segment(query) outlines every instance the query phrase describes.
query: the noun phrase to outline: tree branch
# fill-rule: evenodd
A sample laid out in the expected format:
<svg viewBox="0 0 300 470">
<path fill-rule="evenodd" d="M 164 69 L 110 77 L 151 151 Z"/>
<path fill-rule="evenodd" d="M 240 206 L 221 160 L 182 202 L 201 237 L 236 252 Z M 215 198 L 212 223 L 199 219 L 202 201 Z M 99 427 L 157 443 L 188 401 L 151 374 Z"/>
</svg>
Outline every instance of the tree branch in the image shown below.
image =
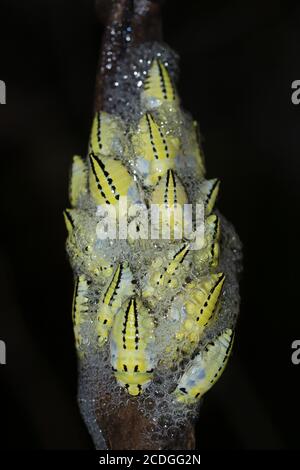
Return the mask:
<svg viewBox="0 0 300 470">
<path fill-rule="evenodd" d="M 154 41 L 162 42 L 161 13 L 161 6 L 162 2 L 145 0 L 121 0 L 110 2 L 103 0 L 96 0 L 96 6 L 97 14 L 100 20 L 106 24 L 100 55 L 99 69 L 96 79 L 95 104 L 95 111 L 105 109 L 105 88 L 113 78 L 118 62 L 130 48 L 135 47 L 145 42 Z M 195 445 L 195 437 L 194 428 L 192 423 L 178 436 L 170 438 L 166 441 L 152 439 L 151 435 L 153 424 L 140 411 L 135 401 L 129 401 L 126 406 L 107 415 L 110 404 L 111 397 L 107 395 L 99 397 L 97 408 L 97 422 L 103 433 L 109 448 L 122 450 L 127 449 L 193 449 Z M 130 34 L 130 41 L 126 40 L 126 34 Z"/>
</svg>

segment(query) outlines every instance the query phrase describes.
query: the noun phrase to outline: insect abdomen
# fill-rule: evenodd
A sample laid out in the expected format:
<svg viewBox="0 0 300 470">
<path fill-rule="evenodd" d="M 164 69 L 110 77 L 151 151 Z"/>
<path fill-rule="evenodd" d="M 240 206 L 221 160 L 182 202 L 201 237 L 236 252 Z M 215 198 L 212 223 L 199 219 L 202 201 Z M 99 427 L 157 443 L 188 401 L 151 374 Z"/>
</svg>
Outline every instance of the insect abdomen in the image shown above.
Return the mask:
<svg viewBox="0 0 300 470">
<path fill-rule="evenodd" d="M 165 101 L 175 101 L 177 98 L 175 88 L 173 84 L 170 76 L 166 68 L 162 62 L 158 59 L 154 59 L 151 65 L 147 76 L 145 80 L 143 94 L 145 98 L 150 98 L 158 100 L 158 104 Z"/>
<path fill-rule="evenodd" d="M 114 205 L 118 204 L 120 197 L 128 195 L 129 188 L 134 185 L 133 179 L 126 168 L 120 161 L 110 158 L 98 156 L 94 154 L 90 154 L 90 174 L 89 181 L 91 194 L 95 202 L 99 205 L 111 204 Z"/>
<path fill-rule="evenodd" d="M 180 248 L 167 263 L 163 263 L 160 258 L 156 259 L 153 263 L 147 276 L 143 288 L 143 297 L 147 298 L 151 303 L 155 303 L 162 295 L 166 295 L 168 291 L 172 292 L 180 286 L 180 282 L 186 273 L 189 263 L 185 263 L 189 254 L 190 248 L 189 244 L 185 243 Z M 159 267 L 157 267 L 157 262 L 159 262 Z"/>
<path fill-rule="evenodd" d="M 153 366 L 153 361 L 148 350 L 153 339 L 153 323 L 147 311 L 139 300 L 133 296 L 122 305 L 121 309 L 117 312 L 113 326 L 111 340 L 111 361 L 115 376 L 119 383 L 132 395 L 139 395 L 152 378 Z"/>
<path fill-rule="evenodd" d="M 178 401 L 185 402 L 191 402 L 200 400 L 203 395 L 212 387 L 222 374 L 225 368 L 232 349 L 234 334 L 231 329 L 226 329 L 210 343 L 206 347 L 206 349 L 197 355 L 185 372 L 179 382 L 175 391 L 175 395 Z"/>
<path fill-rule="evenodd" d="M 210 324 L 213 320 L 217 309 L 219 305 L 219 300 L 225 279 L 223 272 L 218 274 L 212 274 L 209 278 L 199 281 L 193 281 L 186 286 L 186 292 L 182 295 L 183 303 L 177 302 L 181 307 L 174 306 L 171 315 L 179 316 L 181 323 L 180 327 L 176 334 L 176 338 L 182 345 L 182 350 L 191 352 L 199 341 L 204 331 Z M 178 312 L 178 307 L 181 310 Z"/>
<path fill-rule="evenodd" d="M 158 182 L 160 178 L 164 176 L 168 170 L 173 168 L 175 164 L 175 158 L 179 150 L 180 143 L 178 138 L 170 135 L 166 135 L 150 113 L 146 113 L 141 119 L 139 125 L 139 131 L 133 136 L 133 144 L 137 158 L 137 166 L 143 177 L 143 183 L 148 186 L 148 185 L 153 186 Z"/>
<path fill-rule="evenodd" d="M 122 140 L 124 133 L 121 124 L 118 119 L 114 116 L 105 112 L 101 111 L 96 113 L 94 117 L 91 132 L 89 146 L 89 151 L 95 155 L 110 156 L 114 156 L 119 153 L 122 153 L 123 150 L 122 145 Z"/>
<path fill-rule="evenodd" d="M 99 345 L 102 346 L 107 341 L 116 311 L 120 308 L 122 301 L 133 293 L 132 275 L 128 267 L 125 267 L 123 263 L 119 263 L 100 300 L 97 315 L 97 332 Z"/>
<path fill-rule="evenodd" d="M 84 274 L 77 277 L 75 282 L 73 298 L 72 309 L 72 316 L 74 332 L 76 346 L 79 351 L 82 342 L 81 329 L 81 324 L 85 321 L 85 317 L 88 311 L 88 283 Z"/>
</svg>

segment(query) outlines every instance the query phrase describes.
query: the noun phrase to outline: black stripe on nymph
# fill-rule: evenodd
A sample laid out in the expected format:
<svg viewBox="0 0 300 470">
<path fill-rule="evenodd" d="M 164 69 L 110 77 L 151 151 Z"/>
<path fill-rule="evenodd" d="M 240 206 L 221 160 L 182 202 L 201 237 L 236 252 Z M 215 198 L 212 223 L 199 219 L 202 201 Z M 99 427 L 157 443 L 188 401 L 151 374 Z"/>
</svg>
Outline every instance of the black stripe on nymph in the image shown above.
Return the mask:
<svg viewBox="0 0 300 470">
<path fill-rule="evenodd" d="M 79 281 L 79 277 L 78 275 L 75 281 L 74 292 L 73 297 L 72 314 L 72 318 L 74 324 L 75 322 L 75 318 L 76 306 L 78 293 Z"/>
<path fill-rule="evenodd" d="M 175 255 L 173 258 L 174 261 L 177 257 L 179 257 L 182 252 L 186 249 L 187 245 L 185 244 Z M 185 258 L 189 252 L 189 250 L 186 250 L 186 252 L 180 261 L 180 264 L 183 263 L 183 262 Z"/>
<path fill-rule="evenodd" d="M 211 197 L 215 189 L 219 182 L 219 178 L 218 180 L 217 178 L 211 189 L 207 195 L 205 203 L 206 207 L 209 204 Z"/>
<path fill-rule="evenodd" d="M 136 299 L 133 299 L 134 314 L 135 326 L 135 347 L 136 351 L 138 348 L 139 342 L 139 338 L 138 321 L 138 314 L 137 310 Z"/>
<path fill-rule="evenodd" d="M 110 303 L 111 304 L 117 294 L 118 289 L 119 289 L 123 272 L 123 263 L 121 263 L 118 277 L 116 284 L 116 286 L 111 298 Z"/>
<path fill-rule="evenodd" d="M 91 153 L 89 155 L 92 171 L 96 181 L 97 185 L 98 188 L 102 196 L 105 200 L 107 204 L 110 204 L 104 192 L 98 177 L 95 167 L 94 162 L 94 158 L 98 163 L 101 168 L 101 166 L 100 161 L 104 167 L 103 162 L 97 158 L 95 154 Z"/>
<path fill-rule="evenodd" d="M 131 307 L 133 300 L 132 298 L 128 303 L 128 305 L 126 309 L 125 314 L 123 326 L 124 327 L 122 331 L 123 337 L 123 349 L 126 349 L 126 332 L 128 320 L 129 315 L 129 311 Z"/>
<path fill-rule="evenodd" d="M 161 85 L 162 92 L 164 96 L 164 99 L 168 100 L 167 99 L 167 93 L 165 81 L 164 77 L 163 72 L 160 61 L 157 58 L 157 64 L 159 72 L 160 77 Z"/>
<path fill-rule="evenodd" d="M 99 149 L 101 150 L 102 149 L 101 136 L 101 114 L 102 113 L 98 112 L 97 121 L 97 141 L 99 145 Z"/>
<path fill-rule="evenodd" d="M 155 159 L 159 159 L 158 153 L 156 148 L 155 145 L 153 138 L 153 134 L 152 130 L 151 121 L 151 119 L 153 123 L 154 122 L 153 118 L 150 113 L 146 113 L 146 117 L 148 128 L 149 133 L 150 137 L 150 141 L 151 143 L 152 149 L 154 156 Z"/>
<path fill-rule="evenodd" d="M 65 211 L 66 216 L 70 223 L 73 229 L 74 228 L 75 228 L 74 220 L 73 219 L 71 215 L 68 210 L 67 208 Z"/>
</svg>

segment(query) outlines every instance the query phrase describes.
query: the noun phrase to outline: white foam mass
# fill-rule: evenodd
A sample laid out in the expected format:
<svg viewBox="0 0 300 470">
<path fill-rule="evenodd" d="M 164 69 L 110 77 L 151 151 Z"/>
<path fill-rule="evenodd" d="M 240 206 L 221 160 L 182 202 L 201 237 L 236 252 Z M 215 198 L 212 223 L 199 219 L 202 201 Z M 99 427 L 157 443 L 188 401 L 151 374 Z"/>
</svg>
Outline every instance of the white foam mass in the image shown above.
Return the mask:
<svg viewBox="0 0 300 470">
<path fill-rule="evenodd" d="M 149 270 L 154 258 L 161 258 L 163 263 L 168 261 L 168 253 L 181 245 L 183 241 L 155 240 L 97 240 L 96 229 L 99 220 L 96 215 L 97 208 L 87 191 L 79 200 L 73 236 L 68 238 L 67 249 L 75 275 L 84 274 L 89 281 L 88 312 L 80 326 L 82 341 L 79 347 L 79 380 L 78 397 L 81 411 L 97 449 L 105 449 L 105 439 L 101 431 L 101 424 L 98 417 L 116 412 L 132 400 L 138 403 L 139 409 L 152 424 L 151 440 L 157 440 L 157 449 L 163 440 L 179 434 L 189 420 L 197 415 L 198 406 L 188 406 L 177 402 L 172 394 L 180 377 L 192 358 L 187 355 L 172 363 L 171 367 L 162 362 L 167 346 L 173 343 L 178 326 L 178 319 L 168 316 L 177 294 L 183 291 L 187 282 L 213 272 L 225 272 L 226 279 L 216 320 L 206 329 L 196 350 L 200 350 L 210 340 L 225 328 L 234 328 L 238 314 L 239 304 L 238 275 L 241 269 L 241 245 L 233 226 L 219 213 L 221 224 L 220 261 L 216 270 L 206 266 L 200 274 L 192 262 L 187 274 L 174 292 L 161 296 L 155 307 L 150 306 L 150 312 L 155 323 L 155 348 L 156 364 L 153 380 L 141 396 L 132 397 L 118 385 L 111 369 L 108 343 L 102 348 L 98 347 L 96 327 L 97 305 L 101 294 L 117 263 L 124 261 L 128 263 L 136 283 L 135 287 L 138 295 L 142 295 L 143 280 Z M 150 43 L 131 50 L 118 65 L 114 78 L 106 89 L 104 110 L 121 118 L 125 123 L 128 142 L 124 151 L 120 147 L 120 142 L 117 138 L 118 156 L 134 177 L 141 191 L 141 199 L 147 202 L 152 190 L 143 186 L 143 172 L 148 169 L 137 161 L 130 142 L 130 138 L 142 115 L 148 110 L 151 103 L 146 104 L 140 99 L 144 81 L 153 58 L 159 58 L 168 68 L 169 73 L 175 80 L 177 73 L 177 56 L 167 48 L 160 45 Z M 152 103 L 151 110 L 166 133 L 178 137 L 181 142 L 181 149 L 176 158 L 176 167 L 188 195 L 189 202 L 193 203 L 198 195 L 201 179 L 195 170 L 195 159 L 191 152 L 189 137 L 192 121 L 191 117 L 176 105 Z M 106 403 L 100 399 L 106 395 L 110 397 L 108 410 Z"/>
</svg>

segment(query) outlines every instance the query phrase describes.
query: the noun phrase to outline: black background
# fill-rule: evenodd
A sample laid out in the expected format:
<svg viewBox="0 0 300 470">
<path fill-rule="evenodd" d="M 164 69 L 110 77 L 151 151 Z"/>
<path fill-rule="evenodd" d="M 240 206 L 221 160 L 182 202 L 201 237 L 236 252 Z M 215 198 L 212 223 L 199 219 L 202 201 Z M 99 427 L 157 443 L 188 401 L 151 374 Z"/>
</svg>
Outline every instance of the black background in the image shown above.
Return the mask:
<svg viewBox="0 0 300 470">
<path fill-rule="evenodd" d="M 236 227 L 244 246 L 244 272 L 241 285 L 242 305 L 234 354 L 226 373 L 204 402 L 198 426 L 198 445 L 203 449 L 274 449 L 299 447 L 299 413 L 300 367 L 291 363 L 291 343 L 300 337 L 298 278 L 299 266 L 297 261 L 299 234 L 299 182 L 300 108 L 291 103 L 291 82 L 299 78 L 300 10 L 291 5 L 284 9 L 275 1 L 194 1 L 178 2 L 168 0 L 163 11 L 165 40 L 181 57 L 179 90 L 184 105 L 200 123 L 204 141 L 208 177 L 220 177 L 222 181 L 219 208 Z M 76 365 L 70 311 L 72 292 L 72 274 L 64 251 L 65 231 L 61 210 L 68 205 L 67 195 L 68 177 L 72 154 L 84 154 L 91 122 L 95 75 L 102 30 L 96 19 L 93 0 L 26 0 L 1 0 L 0 77 L 7 85 L 7 104 L 0 107 L 1 205 L 0 284 L 0 338 L 7 344 L 7 365 L 0 366 L 0 449 L 89 449 L 92 444 L 76 406 Z"/>
</svg>

